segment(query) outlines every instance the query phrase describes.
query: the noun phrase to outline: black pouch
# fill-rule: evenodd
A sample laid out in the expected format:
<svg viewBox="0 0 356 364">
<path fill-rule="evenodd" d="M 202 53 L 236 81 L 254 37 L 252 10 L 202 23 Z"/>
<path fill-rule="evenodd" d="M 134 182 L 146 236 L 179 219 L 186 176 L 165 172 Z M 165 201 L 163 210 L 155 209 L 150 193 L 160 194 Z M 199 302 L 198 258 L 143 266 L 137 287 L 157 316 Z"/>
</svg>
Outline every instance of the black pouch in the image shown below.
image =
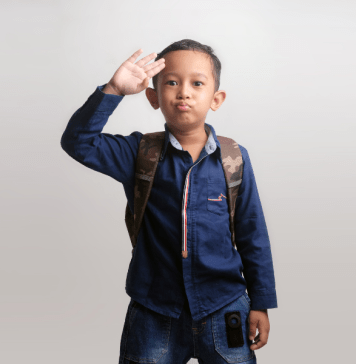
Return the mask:
<svg viewBox="0 0 356 364">
<path fill-rule="evenodd" d="M 226 332 L 227 334 L 228 347 L 240 347 L 244 345 L 243 333 L 242 330 L 241 315 L 239 311 L 233 311 L 225 313 Z"/>
</svg>

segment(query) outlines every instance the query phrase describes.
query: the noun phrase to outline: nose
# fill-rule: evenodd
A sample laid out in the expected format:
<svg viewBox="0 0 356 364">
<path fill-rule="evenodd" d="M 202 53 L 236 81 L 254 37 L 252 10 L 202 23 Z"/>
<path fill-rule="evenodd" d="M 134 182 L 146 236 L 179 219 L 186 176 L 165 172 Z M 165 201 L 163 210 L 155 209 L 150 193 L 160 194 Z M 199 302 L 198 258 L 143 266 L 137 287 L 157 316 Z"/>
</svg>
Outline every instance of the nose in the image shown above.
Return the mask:
<svg viewBox="0 0 356 364">
<path fill-rule="evenodd" d="M 179 98 L 183 98 L 183 99 L 192 97 L 191 96 L 191 92 L 188 83 L 182 83 L 181 87 L 179 89 L 177 96 Z"/>
</svg>

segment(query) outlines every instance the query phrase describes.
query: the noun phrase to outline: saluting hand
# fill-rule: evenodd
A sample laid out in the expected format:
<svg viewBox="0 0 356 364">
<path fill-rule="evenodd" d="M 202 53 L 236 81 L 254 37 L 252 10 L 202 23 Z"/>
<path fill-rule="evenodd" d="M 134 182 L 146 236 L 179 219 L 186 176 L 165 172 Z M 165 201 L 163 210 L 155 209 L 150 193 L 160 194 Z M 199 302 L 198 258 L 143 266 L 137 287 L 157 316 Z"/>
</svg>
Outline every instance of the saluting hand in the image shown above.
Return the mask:
<svg viewBox="0 0 356 364">
<path fill-rule="evenodd" d="M 106 93 L 116 94 L 121 96 L 139 93 L 148 87 L 150 78 L 151 78 L 161 71 L 165 66 L 165 59 L 163 58 L 148 65 L 145 65 L 157 56 L 157 53 L 152 53 L 135 63 L 134 62 L 143 51 L 142 49 L 139 49 L 120 66 L 102 91 Z"/>
</svg>

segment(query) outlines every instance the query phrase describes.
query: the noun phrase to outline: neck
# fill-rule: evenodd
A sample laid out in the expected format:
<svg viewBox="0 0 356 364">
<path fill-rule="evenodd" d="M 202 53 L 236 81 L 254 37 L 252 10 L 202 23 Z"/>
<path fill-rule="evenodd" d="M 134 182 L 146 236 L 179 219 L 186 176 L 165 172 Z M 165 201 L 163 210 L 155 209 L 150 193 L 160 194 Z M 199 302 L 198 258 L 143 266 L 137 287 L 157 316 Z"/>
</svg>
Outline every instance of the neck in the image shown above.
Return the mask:
<svg viewBox="0 0 356 364">
<path fill-rule="evenodd" d="M 169 125 L 168 128 L 169 130 L 174 136 L 182 146 L 182 147 L 187 146 L 201 145 L 205 145 L 208 139 L 208 135 L 206 131 L 205 130 L 205 124 L 202 124 L 197 127 L 188 129 L 186 128 L 181 128 Z"/>
</svg>

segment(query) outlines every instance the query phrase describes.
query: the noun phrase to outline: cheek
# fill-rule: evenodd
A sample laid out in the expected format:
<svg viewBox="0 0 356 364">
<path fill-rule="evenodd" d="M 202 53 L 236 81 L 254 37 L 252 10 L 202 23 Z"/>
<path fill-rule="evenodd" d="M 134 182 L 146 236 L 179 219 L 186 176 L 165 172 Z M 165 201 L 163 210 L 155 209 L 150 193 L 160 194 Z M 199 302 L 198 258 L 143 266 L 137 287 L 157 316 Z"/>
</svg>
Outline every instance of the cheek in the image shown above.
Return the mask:
<svg viewBox="0 0 356 364">
<path fill-rule="evenodd" d="M 167 104 L 168 100 L 167 102 L 167 98 L 166 95 L 162 94 L 161 93 L 158 97 L 158 101 L 160 105 L 161 109 L 162 107 L 164 108 Z"/>
<path fill-rule="evenodd" d="M 169 94 L 171 93 L 166 91 L 162 93 L 160 97 L 161 99 L 161 103 L 162 101 L 165 105 L 169 104 L 170 100 L 172 100 L 173 95 Z"/>
<path fill-rule="evenodd" d="M 199 93 L 197 97 L 201 100 L 205 101 L 211 97 L 210 92 L 207 91 L 209 90 L 203 90 L 200 92 Z"/>
</svg>

